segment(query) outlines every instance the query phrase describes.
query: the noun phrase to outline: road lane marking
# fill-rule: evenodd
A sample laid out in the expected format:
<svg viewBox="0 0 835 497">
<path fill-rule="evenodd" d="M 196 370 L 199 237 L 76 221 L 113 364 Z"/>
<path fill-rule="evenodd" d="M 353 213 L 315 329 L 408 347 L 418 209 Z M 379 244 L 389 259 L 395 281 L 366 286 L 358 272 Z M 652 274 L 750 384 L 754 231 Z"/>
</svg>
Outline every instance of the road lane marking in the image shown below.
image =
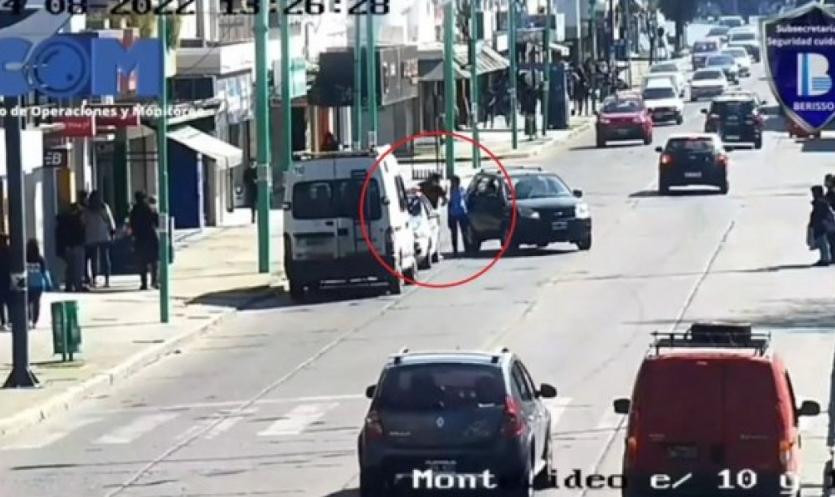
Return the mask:
<svg viewBox="0 0 835 497">
<path fill-rule="evenodd" d="M 23 450 L 27 450 L 40 449 L 50 445 L 64 438 L 73 432 L 83 427 L 91 424 L 100 420 L 102 418 L 97 417 L 81 419 L 61 429 L 55 429 L 44 432 L 26 441 L 22 441 L 0 447 L 0 451 Z"/>
<path fill-rule="evenodd" d="M 621 419 L 623 415 L 616 413 L 611 407 L 610 409 L 606 409 L 594 427 L 594 432 L 607 432 L 611 430 L 617 430 L 621 423 Z"/>
<path fill-rule="evenodd" d="M 171 413 L 161 413 L 157 414 L 144 415 L 134 419 L 133 421 L 97 439 L 93 444 L 100 445 L 112 445 L 127 444 L 132 442 L 141 436 L 151 431 L 157 427 L 177 417 L 179 414 Z"/>
<path fill-rule="evenodd" d="M 551 422 L 550 424 L 552 437 L 556 432 L 556 427 L 569 404 L 570 404 L 573 398 L 567 397 L 558 397 L 556 398 L 543 400 L 543 404 L 548 408 L 551 414 Z"/>
<path fill-rule="evenodd" d="M 336 401 L 332 403 L 306 404 L 298 406 L 290 411 L 280 419 L 271 424 L 268 428 L 258 433 L 258 436 L 264 437 L 283 436 L 289 436 L 301 434 L 308 426 L 322 418 L 326 413 L 339 405 Z"/>
<path fill-rule="evenodd" d="M 132 413 L 193 410 L 199 409 L 228 408 L 236 408 L 248 404 L 248 400 L 234 400 L 230 401 L 204 402 L 155 406 L 123 407 L 98 411 L 99 413 L 114 414 L 131 412 Z M 317 402 L 361 400 L 367 400 L 364 394 L 339 394 L 337 395 L 305 396 L 306 397 L 286 397 L 270 399 L 261 399 L 251 403 L 254 405 L 290 404 Z"/>
<path fill-rule="evenodd" d="M 210 428 L 203 436 L 204 439 L 209 440 L 214 439 L 233 428 L 240 421 L 256 413 L 258 409 L 250 409 L 244 411 L 227 414 L 220 423 L 218 423 Z"/>
</svg>

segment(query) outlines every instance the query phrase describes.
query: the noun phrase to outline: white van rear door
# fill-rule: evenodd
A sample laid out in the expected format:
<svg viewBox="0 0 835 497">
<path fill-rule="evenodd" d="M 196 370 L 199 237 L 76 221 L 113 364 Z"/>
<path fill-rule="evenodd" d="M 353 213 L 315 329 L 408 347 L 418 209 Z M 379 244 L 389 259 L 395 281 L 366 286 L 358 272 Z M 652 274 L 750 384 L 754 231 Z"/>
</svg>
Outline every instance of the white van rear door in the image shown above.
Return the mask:
<svg viewBox="0 0 835 497">
<path fill-rule="evenodd" d="M 334 260 L 339 256 L 339 241 L 337 235 L 337 220 L 334 216 L 335 212 L 333 202 L 334 194 L 333 181 L 324 179 L 301 180 L 294 184 L 292 194 L 292 206 L 294 226 L 292 234 L 293 238 L 293 258 L 301 261 Z"/>
</svg>

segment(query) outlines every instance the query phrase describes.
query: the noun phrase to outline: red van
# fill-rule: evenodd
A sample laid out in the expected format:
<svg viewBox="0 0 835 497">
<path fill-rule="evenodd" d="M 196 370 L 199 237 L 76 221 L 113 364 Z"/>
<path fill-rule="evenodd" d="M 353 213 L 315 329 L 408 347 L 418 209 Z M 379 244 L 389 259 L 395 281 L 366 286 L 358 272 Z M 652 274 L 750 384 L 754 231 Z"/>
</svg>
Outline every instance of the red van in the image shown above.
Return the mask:
<svg viewBox="0 0 835 497">
<path fill-rule="evenodd" d="M 797 408 L 790 377 L 781 360 L 769 351 L 769 334 L 751 333 L 751 326 L 698 323 L 685 333 L 657 334 L 653 349 L 643 362 L 636 378 L 632 399 L 619 399 L 614 402 L 615 412 L 629 415 L 623 466 L 626 483 L 623 492 L 624 497 L 645 497 L 650 495 L 679 496 L 732 495 L 763 496 L 791 495 L 785 489 L 800 487 L 793 475 L 799 475 L 800 447 L 798 416 L 820 414 L 818 403 L 807 401 Z"/>
</svg>

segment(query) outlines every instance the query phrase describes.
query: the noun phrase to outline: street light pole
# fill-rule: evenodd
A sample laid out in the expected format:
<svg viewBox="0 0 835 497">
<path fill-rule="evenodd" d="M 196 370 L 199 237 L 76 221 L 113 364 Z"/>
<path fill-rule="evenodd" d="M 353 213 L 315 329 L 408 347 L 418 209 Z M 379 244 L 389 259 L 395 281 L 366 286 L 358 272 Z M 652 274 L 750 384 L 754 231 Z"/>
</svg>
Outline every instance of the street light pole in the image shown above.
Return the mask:
<svg viewBox="0 0 835 497">
<path fill-rule="evenodd" d="M 542 117 L 543 121 L 542 128 L 542 133 L 545 137 L 549 128 L 549 113 L 550 91 L 550 77 L 552 58 L 552 53 L 550 43 L 552 11 L 553 0 L 546 0 L 546 13 L 545 30 L 543 38 L 544 50 L 543 88 L 542 107 Z"/>
<path fill-rule="evenodd" d="M 445 127 L 447 132 L 455 132 L 455 119 L 456 91 L 454 65 L 454 42 L 453 38 L 455 9 L 454 0 L 448 0 L 444 7 L 444 85 Z M 455 155 L 454 150 L 454 137 L 447 135 L 445 139 L 445 151 L 446 177 L 450 178 L 455 175 L 454 166 Z"/>
<path fill-rule="evenodd" d="M 378 119 L 377 109 L 376 66 L 376 47 L 374 27 L 374 16 L 370 7 L 367 11 L 366 24 L 367 32 L 367 76 L 368 80 L 367 84 L 368 92 L 367 96 L 369 120 L 368 143 L 368 147 L 376 147 L 377 143 Z"/>
<path fill-rule="evenodd" d="M 2 387 L 7 388 L 24 388 L 38 386 L 38 380 L 30 369 L 29 358 L 27 308 L 26 300 L 27 296 L 25 249 L 26 237 L 24 220 L 25 216 L 25 209 L 23 189 L 24 182 L 21 153 L 21 117 L 13 113 L 20 104 L 20 97 L 4 97 L 5 116 L 4 121 L 6 152 L 6 166 L 8 179 L 10 243 L 9 256 L 9 268 L 11 276 L 11 298 L 8 306 L 12 330 L 12 370 Z"/>
<path fill-rule="evenodd" d="M 291 169 L 293 160 L 292 149 L 293 151 L 292 115 L 291 74 L 290 39 L 288 5 L 287 0 L 279 0 L 281 41 L 281 82 L 280 93 L 282 104 L 282 139 L 284 146 L 281 151 L 282 157 L 280 171 L 282 180 L 285 173 Z M 271 163 L 268 156 L 267 164 Z"/>
<path fill-rule="evenodd" d="M 353 51 L 354 67 L 354 83 L 352 113 L 354 130 L 352 134 L 353 150 L 361 150 L 363 141 L 362 134 L 363 121 L 362 116 L 362 88 L 361 41 L 361 17 L 354 15 L 354 47 Z"/>
<path fill-rule="evenodd" d="M 167 144 L 168 122 L 167 114 L 168 108 L 168 90 L 166 77 L 168 29 L 166 16 L 161 14 L 158 18 L 158 33 L 160 41 L 163 80 L 159 100 L 161 111 L 157 123 L 157 159 L 159 197 L 158 201 L 159 209 L 159 276 L 160 322 L 165 323 L 170 322 L 171 308 L 171 281 L 169 269 L 170 264 L 169 243 L 170 234 L 169 213 L 169 197 Z"/>
<path fill-rule="evenodd" d="M 471 110 L 472 132 L 473 143 L 472 146 L 472 160 L 474 169 L 480 168 L 480 149 L 478 145 L 479 136 L 478 123 L 478 116 L 479 86 L 477 65 L 478 57 L 478 15 L 480 8 L 480 0 L 470 0 L 470 22 L 471 62 Z"/>
<path fill-rule="evenodd" d="M 517 97 L 517 67 L 516 22 L 516 0 L 509 0 L 508 20 L 509 24 L 509 37 L 508 41 L 510 60 L 510 102 L 511 124 L 511 143 L 514 150 L 518 148 Z"/>
<path fill-rule="evenodd" d="M 255 41 L 256 59 L 255 75 L 256 81 L 256 119 L 257 141 L 257 209 L 258 251 L 258 267 L 259 273 L 270 273 L 270 193 L 269 182 L 270 178 L 269 121 L 269 95 L 267 66 L 269 58 L 268 51 L 268 9 L 260 9 L 257 15 L 255 26 L 256 37 Z M 282 65 L 287 62 L 282 57 Z M 284 100 L 283 105 L 288 105 Z M 286 82 L 282 79 L 282 85 Z"/>
</svg>

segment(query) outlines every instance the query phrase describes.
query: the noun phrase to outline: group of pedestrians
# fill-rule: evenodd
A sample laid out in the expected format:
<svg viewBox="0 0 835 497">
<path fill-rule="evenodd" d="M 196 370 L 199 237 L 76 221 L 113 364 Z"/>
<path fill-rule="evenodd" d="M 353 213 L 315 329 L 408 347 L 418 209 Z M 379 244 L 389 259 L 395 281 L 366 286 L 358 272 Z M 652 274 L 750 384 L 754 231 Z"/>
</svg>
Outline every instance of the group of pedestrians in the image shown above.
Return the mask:
<svg viewBox="0 0 835 497">
<path fill-rule="evenodd" d="M 116 233 L 116 228 L 111 209 L 102 198 L 100 192 L 94 190 L 89 194 L 85 191 L 78 192 L 76 201 L 58 215 L 56 226 L 56 253 L 65 263 L 65 292 L 85 292 L 98 285 L 98 276 L 104 276 L 104 287 L 110 287 L 111 266 L 110 249 Z"/>
<path fill-rule="evenodd" d="M 419 184 L 420 191 L 425 196 L 436 210 L 443 205 L 447 206 L 448 226 L 450 230 L 453 257 L 457 257 L 459 253 L 458 247 L 459 229 L 462 236 L 466 236 L 468 217 L 465 195 L 465 191 L 458 176 L 453 175 L 450 179 L 450 188 L 448 194 L 442 185 L 442 176 L 434 172 L 429 178 Z"/>
<path fill-rule="evenodd" d="M 609 64 L 604 61 L 595 62 L 588 58 L 584 64 L 573 63 L 570 67 L 568 93 L 574 105 L 571 115 L 583 115 L 588 116 L 597 110 L 597 103 L 603 99 L 610 92 L 613 78 Z"/>
<path fill-rule="evenodd" d="M 812 201 L 812 208 L 807 229 L 807 244 L 810 250 L 818 249 L 820 257 L 814 266 L 827 266 L 835 262 L 835 175 L 827 174 L 824 179 L 824 185 L 815 185 L 811 187 Z"/>
</svg>

